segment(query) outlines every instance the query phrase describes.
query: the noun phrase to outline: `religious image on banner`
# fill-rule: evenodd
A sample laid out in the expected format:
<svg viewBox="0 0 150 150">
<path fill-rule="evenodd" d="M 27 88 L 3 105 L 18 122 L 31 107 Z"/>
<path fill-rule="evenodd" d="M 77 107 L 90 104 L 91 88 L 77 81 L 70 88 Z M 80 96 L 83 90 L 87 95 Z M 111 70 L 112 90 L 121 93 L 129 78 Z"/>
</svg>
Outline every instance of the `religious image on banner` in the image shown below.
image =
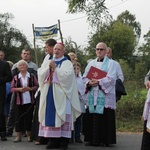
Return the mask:
<svg viewBox="0 0 150 150">
<path fill-rule="evenodd" d="M 55 25 L 47 27 L 35 27 L 34 34 L 35 32 L 35 38 L 39 39 L 43 39 L 43 40 L 54 37 L 55 36 L 57 36 L 58 32 L 57 24 L 55 24 Z"/>
</svg>

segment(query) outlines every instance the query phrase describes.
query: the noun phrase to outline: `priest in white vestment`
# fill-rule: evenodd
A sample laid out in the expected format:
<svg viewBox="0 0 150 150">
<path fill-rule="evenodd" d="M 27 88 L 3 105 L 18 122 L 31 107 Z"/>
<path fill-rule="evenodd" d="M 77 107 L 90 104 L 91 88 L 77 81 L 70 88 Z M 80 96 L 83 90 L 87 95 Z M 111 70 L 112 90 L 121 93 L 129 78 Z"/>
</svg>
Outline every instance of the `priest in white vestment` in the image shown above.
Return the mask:
<svg viewBox="0 0 150 150">
<path fill-rule="evenodd" d="M 39 136 L 48 137 L 50 137 L 52 142 L 49 146 L 50 150 L 52 148 L 59 148 L 67 149 L 69 138 L 71 138 L 71 131 L 73 128 L 73 124 L 77 117 L 80 116 L 81 112 L 80 104 L 76 85 L 76 81 L 73 66 L 71 62 L 64 55 L 65 51 L 64 46 L 62 43 L 57 43 L 54 47 L 54 54 L 53 58 L 49 60 L 49 63 L 43 65 L 45 65 L 45 66 L 43 70 L 38 71 L 38 76 L 40 83 L 40 89 L 41 93 L 40 97 L 39 116 L 40 127 L 39 132 Z"/>
<path fill-rule="evenodd" d="M 105 43 L 101 42 L 96 45 L 96 52 L 97 58 L 93 60 L 90 61 L 87 66 L 83 75 L 83 79 L 85 84 L 87 88 L 86 92 L 87 96 L 87 108 L 86 113 L 84 116 L 84 124 L 87 125 L 83 127 L 84 129 L 84 133 L 85 137 L 84 142 L 85 140 L 87 146 L 108 146 L 111 144 L 116 144 L 116 136 L 115 119 L 116 99 L 115 93 L 116 73 L 116 66 L 114 62 L 106 56 L 106 52 L 107 46 Z M 104 77 L 100 79 L 91 79 L 87 78 L 87 75 L 91 67 L 91 66 L 95 67 L 107 73 L 106 77 Z"/>
</svg>

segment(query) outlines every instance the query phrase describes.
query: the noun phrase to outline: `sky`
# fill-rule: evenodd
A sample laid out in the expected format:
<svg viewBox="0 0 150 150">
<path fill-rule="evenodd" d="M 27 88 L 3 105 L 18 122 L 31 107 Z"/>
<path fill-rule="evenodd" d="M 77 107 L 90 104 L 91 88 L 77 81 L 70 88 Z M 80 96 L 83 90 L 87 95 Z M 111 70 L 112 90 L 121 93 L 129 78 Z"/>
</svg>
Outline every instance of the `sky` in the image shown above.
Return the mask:
<svg viewBox="0 0 150 150">
<path fill-rule="evenodd" d="M 47 27 L 58 23 L 58 20 L 60 20 L 61 31 L 64 39 L 69 39 L 67 38 L 71 37 L 72 41 L 76 42 L 78 46 L 80 46 L 78 45 L 85 47 L 87 44 L 89 32 L 92 30 L 88 23 L 86 19 L 87 19 L 85 14 L 68 14 L 67 12 L 67 8 L 68 6 L 66 1 L 64 0 L 0 0 L 1 1 L 2 1 L 0 5 L 0 13 L 4 13 L 8 12 L 13 14 L 15 18 L 11 22 L 12 25 L 23 33 L 31 43 L 32 45 L 33 41 L 33 34 L 32 25 L 33 23 L 35 27 Z M 149 17 L 150 11 L 149 7 L 150 5 L 150 0 L 106 0 L 106 6 L 107 6 L 110 13 L 113 17 L 115 19 L 120 14 L 126 10 L 127 10 L 132 14 L 136 16 L 136 21 L 140 22 L 141 24 L 142 33 L 141 37 L 145 34 L 147 33 L 150 28 L 150 21 Z M 142 43 L 143 39 L 141 38 L 140 42 Z M 43 44 L 43 42 L 40 43 Z"/>
</svg>

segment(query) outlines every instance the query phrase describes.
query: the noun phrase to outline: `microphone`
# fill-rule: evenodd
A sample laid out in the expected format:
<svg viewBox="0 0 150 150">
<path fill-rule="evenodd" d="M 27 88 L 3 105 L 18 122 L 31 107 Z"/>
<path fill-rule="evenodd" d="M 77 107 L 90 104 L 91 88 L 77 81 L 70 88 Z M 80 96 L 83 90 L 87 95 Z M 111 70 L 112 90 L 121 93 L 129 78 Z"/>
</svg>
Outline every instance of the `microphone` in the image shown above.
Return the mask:
<svg viewBox="0 0 150 150">
<path fill-rule="evenodd" d="M 56 56 L 56 54 L 53 55 L 53 60 L 55 60 Z"/>
<path fill-rule="evenodd" d="M 56 56 L 56 54 L 54 54 L 52 60 L 55 60 Z M 52 67 L 52 71 L 55 71 L 53 69 Z"/>
</svg>

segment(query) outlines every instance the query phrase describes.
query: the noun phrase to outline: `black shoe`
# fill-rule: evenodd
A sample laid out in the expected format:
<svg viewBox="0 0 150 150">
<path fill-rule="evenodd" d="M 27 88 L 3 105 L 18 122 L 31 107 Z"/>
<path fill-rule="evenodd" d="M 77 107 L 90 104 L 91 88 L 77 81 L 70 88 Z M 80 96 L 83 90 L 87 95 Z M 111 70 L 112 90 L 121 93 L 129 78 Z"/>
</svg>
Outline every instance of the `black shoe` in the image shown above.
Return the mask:
<svg viewBox="0 0 150 150">
<path fill-rule="evenodd" d="M 6 136 L 8 137 L 12 137 L 12 133 L 10 132 L 6 132 Z"/>
<path fill-rule="evenodd" d="M 74 142 L 81 143 L 82 143 L 82 140 L 79 138 L 78 138 L 74 140 L 76 141 Z"/>
<path fill-rule="evenodd" d="M 105 147 L 110 147 L 110 145 L 108 144 L 102 143 L 102 145 L 100 146 Z"/>
<path fill-rule="evenodd" d="M 4 136 L 2 136 L 1 139 L 1 141 L 7 141 L 7 138 Z"/>
<path fill-rule="evenodd" d="M 67 148 L 60 148 L 60 150 L 67 150 Z"/>
<path fill-rule="evenodd" d="M 56 149 L 61 147 L 59 145 L 49 144 L 51 145 L 48 145 L 47 144 L 46 149 Z"/>
<path fill-rule="evenodd" d="M 93 144 L 89 142 L 84 145 L 86 146 L 93 146 Z"/>
<path fill-rule="evenodd" d="M 74 142 L 73 138 L 70 138 L 69 141 L 69 143 L 73 143 Z"/>
</svg>

